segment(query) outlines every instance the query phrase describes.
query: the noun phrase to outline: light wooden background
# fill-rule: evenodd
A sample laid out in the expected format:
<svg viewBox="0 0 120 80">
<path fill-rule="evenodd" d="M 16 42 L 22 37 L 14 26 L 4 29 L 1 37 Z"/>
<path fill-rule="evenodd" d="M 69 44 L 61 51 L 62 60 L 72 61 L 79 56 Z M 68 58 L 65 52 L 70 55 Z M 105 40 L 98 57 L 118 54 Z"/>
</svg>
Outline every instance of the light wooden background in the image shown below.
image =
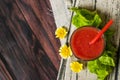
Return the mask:
<svg viewBox="0 0 120 80">
<path fill-rule="evenodd" d="M 78 6 L 80 7 L 89 9 L 94 10 L 96 9 L 102 17 L 103 21 L 104 19 L 103 24 L 105 24 L 109 19 L 113 19 L 114 20 L 114 24 L 111 26 L 114 27 L 116 30 L 116 32 L 113 38 L 114 43 L 118 49 L 120 38 L 120 0 L 50 0 L 52 7 L 54 15 L 55 20 L 57 27 L 63 26 L 64 25 L 68 27 L 69 27 L 71 15 L 73 14 L 67 9 L 72 6 L 75 2 L 75 6 L 78 7 Z M 61 62 L 58 75 L 57 80 L 97 80 L 97 79 L 96 75 L 92 74 L 86 69 L 77 74 L 72 72 L 69 67 L 69 63 L 72 61 L 76 60 L 77 59 L 73 57 L 66 60 L 62 59 L 61 58 Z M 116 70 L 115 68 L 108 78 L 108 80 L 115 80 L 115 75 Z M 116 80 L 120 80 L 120 67 L 119 69 L 118 78 Z M 61 39 L 61 44 L 64 44 L 66 40 L 66 39 L 62 40 Z M 70 32 L 72 32 L 69 34 L 73 34 L 72 33 L 75 28 L 73 27 L 72 27 Z M 120 65 L 120 60 L 119 63 Z"/>
</svg>

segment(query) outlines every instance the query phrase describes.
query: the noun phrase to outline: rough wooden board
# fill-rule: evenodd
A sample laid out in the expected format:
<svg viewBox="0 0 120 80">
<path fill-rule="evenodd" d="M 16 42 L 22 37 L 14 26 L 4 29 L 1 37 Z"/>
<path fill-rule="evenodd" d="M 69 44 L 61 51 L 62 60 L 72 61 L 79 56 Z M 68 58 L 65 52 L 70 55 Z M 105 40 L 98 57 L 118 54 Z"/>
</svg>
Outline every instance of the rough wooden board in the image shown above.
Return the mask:
<svg viewBox="0 0 120 80">
<path fill-rule="evenodd" d="M 118 27 L 120 23 L 120 22 L 119 18 L 120 20 L 119 7 L 118 9 L 120 1 L 116 0 L 117 1 L 111 0 L 105 0 L 107 1 L 103 0 L 77 0 L 76 6 L 78 6 L 83 8 L 92 9 L 92 10 L 96 9 L 100 12 L 101 16 L 102 14 L 106 16 L 102 17 L 105 21 L 104 20 L 104 25 L 110 18 L 114 18 L 112 19 L 116 21 L 115 22 L 112 27 L 115 27 L 116 29 L 117 30 L 115 35 L 113 39 L 116 45 L 116 47 L 118 47 L 120 36 L 120 28 Z M 61 64 L 64 63 L 64 68 L 63 68 L 62 64 L 61 66 L 63 70 L 62 71 L 66 72 L 64 73 L 61 75 L 59 76 L 63 77 L 57 80 L 80 80 L 78 79 L 87 80 L 97 80 L 97 77 L 93 74 L 92 74 L 87 70 L 85 70 L 81 72 L 78 74 L 76 74 L 72 72 L 71 71 L 69 67 L 69 63 L 75 59 L 77 58 L 72 58 L 65 60 L 65 63 L 64 62 L 64 60 L 61 61 Z M 64 25 L 66 21 L 64 22 L 60 22 L 59 18 L 60 19 L 63 18 L 61 19 L 68 20 L 66 19 L 68 16 L 68 19 L 70 19 L 70 16 L 72 15 L 65 13 L 68 11 L 66 7 L 68 5 L 64 4 L 62 4 L 63 0 L 60 1 L 58 0 L 57 2 L 57 0 L 53 1 L 55 0 L 51 0 L 51 3 L 55 3 L 51 5 L 53 6 L 52 7 L 54 12 L 53 11 L 55 18 L 57 26 L 58 25 Z M 111 75 L 108 80 L 114 80 L 114 74 L 111 74 Z M 57 15 L 61 15 L 55 10 L 59 10 L 58 9 L 63 13 L 60 18 L 59 16 Z M 72 27 L 70 35 L 71 35 L 75 28 L 73 27 Z M 58 3 L 60 4 L 56 7 L 58 7 L 57 9 L 54 5 L 57 4 L 58 1 L 60 2 Z M 61 43 L 62 44 L 66 43 L 62 40 Z M 69 1 L 70 3 L 70 0 L 66 0 L 67 2 Z M 67 16 L 65 16 L 63 15 L 67 14 Z M 61 68 L 59 72 L 60 74 L 61 70 Z M 61 7 L 59 8 L 60 7 L 59 6 L 63 6 Z M 65 3 L 65 1 L 63 2 Z M 69 20 L 67 21 L 71 21 Z M 66 66 L 65 64 L 66 63 Z"/>
<path fill-rule="evenodd" d="M 82 8 L 93 9 L 95 9 L 95 5 L 96 1 L 94 0 L 78 0 L 77 5 L 78 6 Z"/>
<path fill-rule="evenodd" d="M 50 0 L 52 8 L 54 14 L 55 22 L 57 27 L 64 26 L 68 27 L 70 22 L 70 17 L 71 13 L 72 12 L 68 11 L 67 7 L 68 8 L 66 5 L 68 4 L 72 5 L 73 4 L 68 1 L 67 2 L 63 0 Z M 64 43 L 66 40 L 67 39 L 62 39 L 61 42 L 61 44 L 65 44 Z"/>
<path fill-rule="evenodd" d="M 118 76 L 119 74 L 118 79 L 120 79 L 120 60 L 119 58 L 119 63 L 118 70 L 119 68 L 118 72 Z"/>
<path fill-rule="evenodd" d="M 116 45 L 117 48 L 119 46 L 120 36 L 120 12 L 119 14 L 120 10 L 119 8 L 120 6 L 120 1 L 118 0 L 104 0 L 104 2 L 103 4 L 103 0 L 97 0 L 96 4 L 96 8 L 98 9 L 100 13 L 103 17 L 101 17 L 105 20 L 104 23 L 106 23 L 109 19 L 113 19 L 114 21 L 113 26 L 112 24 L 112 28 L 116 29 L 116 30 L 113 40 Z M 109 76 L 108 80 L 114 80 L 115 78 L 115 70 L 117 69 L 114 69 L 113 73 L 111 73 L 110 78 Z M 120 78 L 120 77 L 119 75 L 118 78 L 119 80 Z M 120 68 L 118 68 L 119 70 L 120 71 Z M 120 74 L 119 72 L 118 76 L 119 74 L 120 76 Z M 119 64 L 120 66 L 120 63 Z"/>
<path fill-rule="evenodd" d="M 111 26 L 116 29 L 116 31 L 115 35 L 113 39 L 114 39 L 114 42 L 118 48 L 119 44 L 120 34 L 120 27 L 119 29 L 120 21 L 120 12 L 119 14 L 120 10 L 119 8 L 120 6 L 120 1 L 118 0 L 104 0 L 104 2 L 103 4 L 103 0 L 97 0 L 96 5 L 97 10 L 99 10 L 100 14 L 104 17 L 102 17 L 104 21 L 105 19 L 104 23 L 106 23 L 109 19 L 113 19 L 114 21 L 113 25 Z"/>
<path fill-rule="evenodd" d="M 71 15 L 71 13 L 68 9 L 69 6 L 73 4 L 73 3 L 68 0 L 64 1 L 65 0 L 50 0 L 52 7 L 55 18 L 55 20 L 57 27 L 64 26 L 69 27 Z M 69 77 L 62 75 L 66 73 L 68 76 L 71 76 L 71 74 L 68 74 L 72 72 L 70 70 L 66 70 L 67 68 L 66 67 L 70 66 L 65 64 L 69 64 L 70 60 L 68 58 L 67 60 L 63 59 L 62 58 L 59 71 L 57 80 L 62 80 L 67 79 L 65 80 L 70 80 L 70 77 Z M 65 44 L 66 40 L 67 39 L 63 39 L 62 41 L 61 39 L 61 43 L 62 45 Z"/>
</svg>

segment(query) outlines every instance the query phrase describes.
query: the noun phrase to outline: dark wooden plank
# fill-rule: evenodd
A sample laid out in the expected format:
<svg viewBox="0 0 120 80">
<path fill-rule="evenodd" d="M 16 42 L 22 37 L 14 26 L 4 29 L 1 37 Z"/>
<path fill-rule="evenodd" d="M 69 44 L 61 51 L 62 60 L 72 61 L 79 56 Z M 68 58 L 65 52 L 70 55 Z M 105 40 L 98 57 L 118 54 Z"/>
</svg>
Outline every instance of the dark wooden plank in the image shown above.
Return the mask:
<svg viewBox="0 0 120 80">
<path fill-rule="evenodd" d="M 6 68 L 6 67 L 0 58 L 0 80 L 13 80 L 11 76 Z"/>
<path fill-rule="evenodd" d="M 54 34 L 54 30 L 56 29 L 52 13 L 50 12 L 51 8 L 48 0 L 40 0 L 36 1 L 28 0 L 24 1 L 26 0 L 0 0 L 0 52 L 2 59 L 3 63 L 6 67 L 6 69 L 7 71 L 8 69 L 9 75 L 13 78 L 11 79 L 8 77 L 4 76 L 4 79 L 2 80 L 6 80 L 8 78 L 11 80 L 49 80 L 56 80 L 58 70 L 59 66 L 60 58 L 58 54 L 58 49 L 60 45 L 60 42 L 55 38 Z M 0 78 L 3 78 L 1 76 L 5 74 L 6 71 L 3 74 L 0 74 Z"/>
<path fill-rule="evenodd" d="M 26 20 L 30 26 L 31 30 L 33 30 L 34 33 L 39 40 L 42 45 L 45 49 L 45 51 L 50 58 L 52 60 L 54 64 L 56 64 L 55 66 L 58 70 L 59 64 L 58 62 L 57 64 L 57 60 L 61 58 L 60 57 L 56 55 L 56 57 L 53 56 L 56 54 L 53 54 L 57 52 L 58 51 L 54 51 L 59 49 L 56 47 L 58 44 L 58 42 L 56 41 L 53 42 L 53 41 L 55 38 L 54 34 L 53 36 L 55 30 L 55 26 L 54 28 L 53 23 L 51 23 L 51 21 L 54 22 L 54 20 L 50 19 L 54 17 L 53 16 L 49 11 L 51 11 L 51 7 L 48 4 L 48 0 L 43 0 L 45 1 L 41 0 L 16 0 L 16 2 L 18 5 L 22 13 L 23 13 Z M 48 48 L 46 48 L 50 45 L 53 45 L 51 46 Z M 46 9 L 46 10 L 44 9 L 45 7 Z M 42 27 L 43 26 L 45 27 Z M 54 49 L 56 50 L 53 50 Z"/>
</svg>

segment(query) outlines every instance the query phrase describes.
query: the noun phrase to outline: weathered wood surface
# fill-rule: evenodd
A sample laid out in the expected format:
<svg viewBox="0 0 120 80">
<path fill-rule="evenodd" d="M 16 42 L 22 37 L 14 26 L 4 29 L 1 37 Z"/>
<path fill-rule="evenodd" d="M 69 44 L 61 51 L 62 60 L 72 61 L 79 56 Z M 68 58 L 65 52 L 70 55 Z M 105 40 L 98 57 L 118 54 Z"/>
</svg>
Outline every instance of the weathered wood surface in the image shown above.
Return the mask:
<svg viewBox="0 0 120 80">
<path fill-rule="evenodd" d="M 54 32 L 56 28 L 52 11 L 49 0 L 0 0 L 0 80 L 56 80 L 60 62 L 60 58 L 58 54 L 58 49 L 60 45 L 60 41 L 55 38 Z"/>
<path fill-rule="evenodd" d="M 75 6 L 89 9 L 94 10 L 96 9 L 102 17 L 103 21 L 104 19 L 103 24 L 105 24 L 109 19 L 113 19 L 114 21 L 114 25 L 113 23 L 112 27 L 115 28 L 116 32 L 113 38 L 114 43 L 117 48 L 118 48 L 120 40 L 120 8 L 119 10 L 120 6 L 120 2 L 119 0 L 50 0 L 52 5 L 53 12 L 54 14 L 55 20 L 57 27 L 64 25 L 68 27 L 69 27 L 71 15 L 72 15 L 70 11 L 66 8 L 73 6 L 74 2 L 76 1 L 76 5 Z M 69 67 L 69 63 L 72 61 L 76 60 L 76 58 L 74 57 L 64 60 L 64 59 L 61 60 L 61 64 L 60 66 L 58 75 L 57 80 L 97 80 L 97 79 L 96 75 L 92 74 L 86 69 L 79 73 L 76 73 L 78 74 L 72 72 Z M 108 80 L 119 80 L 120 78 L 120 67 L 119 66 L 117 76 L 116 73 L 116 67 L 113 72 L 108 78 Z M 66 39 L 62 40 L 61 39 L 61 44 L 64 44 L 66 40 Z M 70 33 L 71 31 L 70 36 L 75 28 L 73 27 L 72 27 Z M 119 64 L 120 66 L 120 58 L 118 56 L 119 60 Z M 115 78 L 116 77 L 118 78 Z"/>
</svg>

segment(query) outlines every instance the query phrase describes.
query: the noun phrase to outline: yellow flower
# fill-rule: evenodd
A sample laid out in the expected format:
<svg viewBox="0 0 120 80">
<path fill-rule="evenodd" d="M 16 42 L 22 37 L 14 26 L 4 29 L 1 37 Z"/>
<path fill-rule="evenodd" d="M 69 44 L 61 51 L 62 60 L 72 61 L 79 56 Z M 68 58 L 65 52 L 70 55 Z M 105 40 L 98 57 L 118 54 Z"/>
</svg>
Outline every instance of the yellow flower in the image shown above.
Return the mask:
<svg viewBox="0 0 120 80">
<path fill-rule="evenodd" d="M 66 45 L 61 46 L 59 52 L 60 52 L 60 56 L 65 59 L 71 56 L 72 55 L 72 51 L 71 51 L 70 47 L 65 44 Z"/>
<path fill-rule="evenodd" d="M 70 67 L 72 71 L 77 73 L 81 71 L 83 68 L 83 64 L 76 61 L 71 63 L 70 62 Z"/>
<path fill-rule="evenodd" d="M 60 28 L 57 28 L 55 32 L 56 38 L 58 38 L 62 39 L 67 35 L 67 31 L 66 28 L 62 27 L 58 27 Z"/>
</svg>

